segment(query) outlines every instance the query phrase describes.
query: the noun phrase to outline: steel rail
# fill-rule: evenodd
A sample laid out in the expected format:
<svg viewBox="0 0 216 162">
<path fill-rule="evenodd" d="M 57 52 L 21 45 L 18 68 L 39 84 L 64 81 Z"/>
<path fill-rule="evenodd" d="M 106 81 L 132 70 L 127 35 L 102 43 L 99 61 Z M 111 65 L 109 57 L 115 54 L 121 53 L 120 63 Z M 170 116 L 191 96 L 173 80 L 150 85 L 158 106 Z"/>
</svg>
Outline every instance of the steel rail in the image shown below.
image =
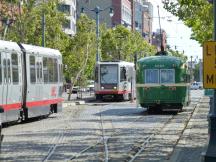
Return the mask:
<svg viewBox="0 0 216 162">
<path fill-rule="evenodd" d="M 130 156 L 130 159 L 125 161 L 129 162 L 133 162 L 138 156 L 141 152 L 143 152 L 152 139 L 157 135 L 159 135 L 166 126 L 168 124 L 174 119 L 175 115 L 174 115 L 165 123 L 164 124 L 162 128 L 156 130 L 156 132 L 152 134 L 143 142 L 139 148 L 139 149 L 134 155 Z M 193 109 L 182 131 L 181 130 L 181 134 L 180 136 L 176 142 L 173 148 L 174 149 L 176 145 L 177 145 L 189 122 L 199 102 L 199 100 L 195 105 L 194 107 L 193 105 Z M 171 155 L 172 155 L 173 151 L 168 155 L 168 159 L 167 157 L 168 160 Z"/>
</svg>

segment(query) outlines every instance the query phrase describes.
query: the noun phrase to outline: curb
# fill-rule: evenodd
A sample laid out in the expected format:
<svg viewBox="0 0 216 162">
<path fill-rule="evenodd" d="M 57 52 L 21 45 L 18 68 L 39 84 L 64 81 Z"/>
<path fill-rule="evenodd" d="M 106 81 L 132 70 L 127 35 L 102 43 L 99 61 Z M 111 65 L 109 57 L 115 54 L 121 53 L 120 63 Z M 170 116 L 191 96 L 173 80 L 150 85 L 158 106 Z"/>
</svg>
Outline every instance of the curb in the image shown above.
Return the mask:
<svg viewBox="0 0 216 162">
<path fill-rule="evenodd" d="M 80 105 L 84 105 L 85 103 L 85 101 L 73 101 L 69 102 L 71 101 L 67 101 L 62 103 L 62 107 L 66 107 Z"/>
</svg>

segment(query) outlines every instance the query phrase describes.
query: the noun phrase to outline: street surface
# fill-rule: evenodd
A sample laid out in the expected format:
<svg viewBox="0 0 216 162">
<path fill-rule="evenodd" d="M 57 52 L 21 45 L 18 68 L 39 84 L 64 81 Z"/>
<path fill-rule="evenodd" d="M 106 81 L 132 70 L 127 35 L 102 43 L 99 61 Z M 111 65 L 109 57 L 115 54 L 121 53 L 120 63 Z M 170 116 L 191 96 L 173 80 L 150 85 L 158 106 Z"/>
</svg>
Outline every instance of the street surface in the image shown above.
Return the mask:
<svg viewBox="0 0 216 162">
<path fill-rule="evenodd" d="M 203 97 L 203 90 L 193 90 L 191 93 L 192 100 L 190 106 L 184 107 L 183 111 L 176 114 L 172 112 L 165 112 L 158 114 L 147 114 L 146 109 L 138 108 L 137 103 L 123 102 L 89 102 L 84 105 L 80 105 L 65 107 L 62 113 L 54 114 L 46 118 L 36 120 L 26 123 L 12 125 L 8 126 L 3 129 L 4 139 L 1 152 L 0 161 L 72 161 L 76 162 L 91 161 L 114 161 L 112 162 L 126 161 L 130 162 L 135 161 L 181 161 L 185 152 L 182 148 L 188 148 L 186 140 L 191 134 L 190 129 L 195 125 L 199 126 L 199 122 L 204 123 L 204 127 L 196 130 L 203 133 L 202 145 L 199 145 L 199 137 L 196 141 L 190 140 L 194 145 L 195 150 L 197 146 L 202 147 L 207 143 L 207 123 L 206 118 L 209 108 L 209 101 L 207 97 Z M 190 138 L 194 138 L 192 135 Z"/>
</svg>

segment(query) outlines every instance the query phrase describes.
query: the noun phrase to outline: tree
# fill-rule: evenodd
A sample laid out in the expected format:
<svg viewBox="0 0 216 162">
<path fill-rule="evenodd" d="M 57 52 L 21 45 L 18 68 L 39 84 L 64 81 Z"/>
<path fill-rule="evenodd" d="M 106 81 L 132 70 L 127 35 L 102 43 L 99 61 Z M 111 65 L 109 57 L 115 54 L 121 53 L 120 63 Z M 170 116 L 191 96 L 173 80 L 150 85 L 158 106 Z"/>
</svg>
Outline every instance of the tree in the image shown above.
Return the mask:
<svg viewBox="0 0 216 162">
<path fill-rule="evenodd" d="M 59 2 L 58 0 L 49 0 L 45 2 L 47 3 L 40 3 L 36 5 L 34 0 L 29 0 L 28 3 L 24 3 L 21 7 L 21 13 L 16 14 L 15 20 L 11 27 L 8 29 L 10 29 L 7 36 L 7 40 L 13 40 L 11 41 L 21 42 L 29 44 L 32 44 L 40 46 L 42 41 L 42 24 L 41 26 L 42 13 L 45 13 L 46 21 L 46 28 L 45 32 L 46 44 L 47 47 L 59 49 L 60 51 L 64 51 L 64 49 L 70 39 L 69 36 L 64 33 L 62 29 L 62 24 L 66 21 L 65 16 L 65 15 L 58 10 L 58 6 Z"/>
<path fill-rule="evenodd" d="M 172 56 L 179 57 L 185 62 L 186 62 L 188 58 L 187 57 L 187 56 L 182 53 L 181 52 L 170 49 L 166 50 L 168 51 L 168 55 Z"/>
<path fill-rule="evenodd" d="M 103 33 L 102 38 L 101 44 L 102 52 L 102 56 L 103 60 L 119 60 L 132 61 L 135 53 L 141 53 L 141 52 L 146 55 L 146 56 L 151 55 L 156 52 L 155 48 L 147 43 L 143 38 L 138 32 L 132 32 L 125 27 L 121 25 L 118 25 L 117 27 L 113 29 L 109 29 Z"/>
<path fill-rule="evenodd" d="M 68 67 L 66 71 L 65 72 L 67 78 L 71 78 L 72 84 L 72 85 L 69 92 L 68 99 L 69 101 L 71 97 L 72 88 L 73 90 L 74 85 L 76 85 L 78 80 L 84 80 L 92 75 L 92 72 L 94 68 L 96 52 L 96 41 L 95 26 L 95 22 L 87 17 L 86 15 L 82 15 L 79 19 L 77 23 L 77 31 L 76 35 L 72 38 L 70 40 L 69 44 L 66 49 L 66 50 L 63 54 L 64 58 L 64 62 L 67 67 Z"/>
<path fill-rule="evenodd" d="M 198 41 L 202 45 L 204 41 L 213 39 L 212 38 L 213 28 L 213 14 L 212 5 L 207 2 L 209 1 L 205 0 L 178 0 L 174 2 L 174 1 L 165 0 L 163 1 L 164 5 L 164 8 L 171 13 L 176 16 L 186 24 L 184 25 L 186 25 L 192 29 L 192 33 L 191 38 Z"/>
</svg>

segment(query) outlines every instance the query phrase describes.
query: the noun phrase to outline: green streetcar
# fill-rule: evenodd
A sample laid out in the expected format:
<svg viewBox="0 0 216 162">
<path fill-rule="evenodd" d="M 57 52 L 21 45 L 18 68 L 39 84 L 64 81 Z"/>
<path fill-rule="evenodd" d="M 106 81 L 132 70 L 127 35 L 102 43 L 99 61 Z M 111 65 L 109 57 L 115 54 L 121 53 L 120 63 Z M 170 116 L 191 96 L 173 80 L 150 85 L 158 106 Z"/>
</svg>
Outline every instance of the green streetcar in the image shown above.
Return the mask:
<svg viewBox="0 0 216 162">
<path fill-rule="evenodd" d="M 177 57 L 160 55 L 158 56 L 152 56 L 143 58 L 137 61 L 137 69 L 136 76 L 137 74 L 136 89 L 137 99 L 139 104 L 143 107 L 148 108 L 148 111 L 152 112 L 156 110 L 159 111 L 167 109 L 173 109 L 181 111 L 183 106 L 188 105 L 190 101 L 189 84 L 190 80 L 188 70 L 186 65 L 184 61 Z"/>
</svg>

